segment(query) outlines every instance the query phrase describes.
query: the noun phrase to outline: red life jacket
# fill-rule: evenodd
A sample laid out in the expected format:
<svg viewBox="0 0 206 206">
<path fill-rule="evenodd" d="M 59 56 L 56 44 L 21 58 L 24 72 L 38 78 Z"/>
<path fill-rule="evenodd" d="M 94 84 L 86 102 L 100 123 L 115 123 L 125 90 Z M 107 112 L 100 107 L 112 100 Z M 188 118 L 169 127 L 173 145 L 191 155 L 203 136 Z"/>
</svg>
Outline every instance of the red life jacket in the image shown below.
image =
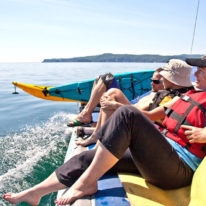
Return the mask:
<svg viewBox="0 0 206 206">
<path fill-rule="evenodd" d="M 204 128 L 206 125 L 206 92 L 201 91 L 191 90 L 180 97 L 180 100 L 179 100 L 173 105 L 171 109 L 167 109 L 166 112 L 166 116 L 163 122 L 163 126 L 166 128 L 163 132 L 167 137 L 173 140 L 178 143 L 182 146 L 186 148 L 192 153 L 201 158 L 203 158 L 206 154 L 206 143 L 189 143 L 188 139 L 187 138 L 184 134 L 185 130 L 181 128 L 181 125 L 189 125 L 201 128 Z"/>
</svg>

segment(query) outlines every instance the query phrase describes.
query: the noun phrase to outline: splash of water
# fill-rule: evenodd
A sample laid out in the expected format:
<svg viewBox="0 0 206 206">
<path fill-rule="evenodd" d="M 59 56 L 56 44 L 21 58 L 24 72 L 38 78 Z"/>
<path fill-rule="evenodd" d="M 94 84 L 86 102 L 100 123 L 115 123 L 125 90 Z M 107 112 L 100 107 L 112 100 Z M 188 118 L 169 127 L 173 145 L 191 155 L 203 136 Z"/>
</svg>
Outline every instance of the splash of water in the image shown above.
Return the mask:
<svg viewBox="0 0 206 206">
<path fill-rule="evenodd" d="M 0 168 L 0 191 L 1 195 L 6 192 L 10 191 L 14 192 L 18 192 L 32 186 L 38 183 L 48 176 L 57 166 L 63 163 L 65 153 L 67 144 L 68 138 L 71 134 L 67 129 L 66 124 L 69 119 L 74 117 L 74 115 L 63 113 L 57 113 L 51 117 L 48 121 L 40 123 L 34 126 L 28 126 L 18 133 L 10 134 L 3 138 L 0 138 L 0 157 L 1 161 Z M 0 199 L 0 204 L 2 205 L 6 203 L 2 203 Z"/>
</svg>

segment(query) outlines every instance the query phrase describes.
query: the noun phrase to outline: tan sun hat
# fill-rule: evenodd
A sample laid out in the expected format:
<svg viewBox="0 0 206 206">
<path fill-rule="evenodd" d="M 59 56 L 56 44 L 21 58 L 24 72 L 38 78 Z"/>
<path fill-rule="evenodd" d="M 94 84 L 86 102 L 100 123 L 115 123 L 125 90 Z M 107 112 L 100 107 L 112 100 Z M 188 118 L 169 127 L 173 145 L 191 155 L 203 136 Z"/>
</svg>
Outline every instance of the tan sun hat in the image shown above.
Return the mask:
<svg viewBox="0 0 206 206">
<path fill-rule="evenodd" d="M 162 76 L 169 81 L 179 86 L 189 87 L 192 86 L 191 77 L 191 73 L 192 67 L 190 66 L 185 62 L 181 60 L 177 59 L 171 59 L 166 65 L 161 68 L 163 69 L 160 73 L 161 77 Z"/>
</svg>

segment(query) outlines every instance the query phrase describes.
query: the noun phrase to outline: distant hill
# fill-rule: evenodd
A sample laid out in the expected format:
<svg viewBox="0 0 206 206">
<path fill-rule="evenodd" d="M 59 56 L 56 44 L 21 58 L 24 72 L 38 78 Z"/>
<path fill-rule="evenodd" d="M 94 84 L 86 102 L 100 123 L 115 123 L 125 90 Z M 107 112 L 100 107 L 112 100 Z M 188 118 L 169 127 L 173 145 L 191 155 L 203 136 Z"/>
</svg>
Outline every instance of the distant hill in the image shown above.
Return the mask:
<svg viewBox="0 0 206 206">
<path fill-rule="evenodd" d="M 140 55 L 124 54 L 120 54 L 104 53 L 104 54 L 92 56 L 79 57 L 71 58 L 59 58 L 45 59 L 44 58 L 43 63 L 60 62 L 153 62 L 167 62 L 172 58 L 185 60 L 186 58 L 191 57 L 198 57 L 203 56 L 199 54 L 191 55 L 186 54 L 176 55 L 167 56 L 159 55 L 146 54 Z"/>
</svg>

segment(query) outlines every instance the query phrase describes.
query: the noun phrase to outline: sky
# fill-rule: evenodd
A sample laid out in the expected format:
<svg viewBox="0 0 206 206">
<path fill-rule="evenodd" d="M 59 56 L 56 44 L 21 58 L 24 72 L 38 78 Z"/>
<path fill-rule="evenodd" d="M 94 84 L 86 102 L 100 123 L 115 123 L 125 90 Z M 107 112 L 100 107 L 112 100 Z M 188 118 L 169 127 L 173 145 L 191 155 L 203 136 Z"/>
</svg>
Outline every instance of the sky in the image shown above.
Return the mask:
<svg viewBox="0 0 206 206">
<path fill-rule="evenodd" d="M 40 62 L 46 58 L 68 58 L 72 57 L 96 55 L 104 53 L 127 54 L 158 54 L 162 55 L 185 54 L 190 53 L 198 0 L 100 0 L 4 0 L 0 0 L 0 62 Z M 205 39 L 206 29 L 206 0 L 200 0 L 200 5 L 192 54 L 206 54 L 206 43 Z"/>
</svg>

